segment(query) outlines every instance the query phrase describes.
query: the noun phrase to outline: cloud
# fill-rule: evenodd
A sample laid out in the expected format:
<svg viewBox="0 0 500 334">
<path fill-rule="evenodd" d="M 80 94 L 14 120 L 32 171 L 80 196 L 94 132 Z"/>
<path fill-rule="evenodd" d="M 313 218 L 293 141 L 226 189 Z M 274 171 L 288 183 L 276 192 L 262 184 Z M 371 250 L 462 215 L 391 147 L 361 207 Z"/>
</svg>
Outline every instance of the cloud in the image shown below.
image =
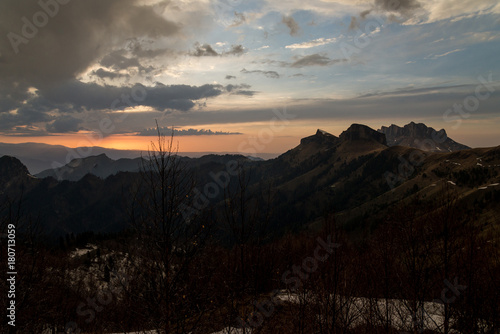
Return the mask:
<svg viewBox="0 0 500 334">
<path fill-rule="evenodd" d="M 231 27 L 236 27 L 241 25 L 245 23 L 246 23 L 247 20 L 244 14 L 245 13 L 240 13 L 235 11 L 234 13 L 235 19 L 233 23 L 228 26 Z"/>
<path fill-rule="evenodd" d="M 245 53 L 245 50 L 243 46 L 241 45 L 233 45 L 229 51 L 226 51 L 222 53 L 223 57 L 225 55 L 240 55 Z"/>
<path fill-rule="evenodd" d="M 0 56 L 0 129 L 34 129 L 35 123 L 50 122 L 48 129 L 55 129 L 71 128 L 75 121 L 65 118 L 56 123 L 55 118 L 57 114 L 74 112 L 82 108 L 98 106 L 109 106 L 117 94 L 127 91 L 127 87 L 100 86 L 95 84 L 80 82 L 76 79 L 99 63 L 106 64 L 88 74 L 101 79 L 117 78 L 131 69 L 135 71 L 150 72 L 155 68 L 142 65 L 139 59 L 156 56 L 168 50 L 147 50 L 141 45 L 142 41 L 166 39 L 181 36 L 181 26 L 158 14 L 152 7 L 135 0 L 97 0 L 73 1 L 50 8 L 53 14 L 47 16 L 47 22 L 31 29 L 25 28 L 33 22 L 34 13 L 40 17 L 44 10 L 40 5 L 47 1 L 15 0 L 5 0 L 0 2 Z M 88 102 L 77 96 L 78 92 L 89 98 Z M 136 47 L 127 50 L 122 50 L 125 44 Z M 67 97 L 60 96 L 61 92 L 70 93 Z"/>
<path fill-rule="evenodd" d="M 195 51 L 190 53 L 191 56 L 198 57 L 216 57 L 221 56 L 219 57 L 230 56 L 238 56 L 244 54 L 246 51 L 242 45 L 232 45 L 230 49 L 226 51 L 219 53 L 213 49 L 212 45 L 206 44 L 201 45 L 198 42 L 195 46 Z"/>
<path fill-rule="evenodd" d="M 22 17 L 32 18 L 34 13 L 43 12 L 37 1 L 23 0 L 5 0 L 0 3 L 0 35 L 5 37 L 0 39 L 0 50 L 2 50 L 2 61 L 0 61 L 0 79 L 10 81 L 23 81 L 27 84 L 35 87 L 73 78 L 85 71 L 89 66 L 131 37 L 156 38 L 175 36 L 180 33 L 180 26 L 159 15 L 149 6 L 139 5 L 133 0 L 98 0 L 72 1 L 65 5 L 60 5 L 57 14 L 49 18 L 49 22 L 27 38 L 23 36 L 23 24 Z M 22 44 L 12 43 L 6 36 L 12 33 L 24 39 Z"/>
<path fill-rule="evenodd" d="M 370 14 L 372 10 L 370 8 L 369 10 L 365 10 L 360 13 L 360 18 L 362 19 L 366 19 L 366 17 Z"/>
<path fill-rule="evenodd" d="M 198 44 L 196 45 L 195 46 L 195 51 L 191 53 L 192 56 L 199 57 L 206 57 L 219 56 L 219 52 L 218 54 L 209 44 L 204 44 L 202 45 Z"/>
<path fill-rule="evenodd" d="M 304 49 L 311 48 L 328 44 L 336 42 L 338 40 L 335 38 L 319 38 L 314 40 L 305 42 L 288 45 L 284 48 L 291 49 Z"/>
<path fill-rule="evenodd" d="M 456 49 L 442 54 L 436 55 L 431 55 L 424 58 L 426 59 L 436 59 L 458 52 L 465 50 L 463 49 Z"/>
<path fill-rule="evenodd" d="M 195 129 L 190 128 L 188 129 L 174 129 L 174 136 L 189 136 L 212 135 L 240 135 L 243 133 L 235 132 L 213 131 L 209 129 L 205 130 L 206 129 L 199 129 L 201 130 Z M 157 136 L 158 129 L 154 128 L 149 128 L 141 131 L 136 135 L 140 136 Z M 162 134 L 166 136 L 172 136 L 172 128 L 163 127 L 159 129 Z"/>
<path fill-rule="evenodd" d="M 282 23 L 284 24 L 288 27 L 290 35 L 293 36 L 295 36 L 299 34 L 300 28 L 298 24 L 294 19 L 293 17 L 289 16 L 283 16 L 282 19 Z"/>
<path fill-rule="evenodd" d="M 46 131 L 53 133 L 62 133 L 77 132 L 83 129 L 80 125 L 83 121 L 80 119 L 67 115 L 65 115 L 58 118 L 54 121 L 46 125 Z"/>
<path fill-rule="evenodd" d="M 87 111 L 116 111 L 138 106 L 149 107 L 160 112 L 173 110 L 184 112 L 190 111 L 197 105 L 199 100 L 216 97 L 223 94 L 240 95 L 251 97 L 258 92 L 250 90 L 251 86 L 246 84 L 224 86 L 216 84 L 208 84 L 199 86 L 181 85 L 166 85 L 159 83 L 153 86 L 146 86 L 139 84 L 131 86 L 121 86 L 101 85 L 94 83 L 83 83 L 76 80 L 72 80 L 53 88 L 38 92 L 27 99 L 21 108 L 14 113 L 8 112 L 0 113 L 0 130 L 10 130 L 20 125 L 31 125 L 44 122 L 47 132 L 74 132 L 79 130 L 81 121 L 70 114 L 81 113 Z"/>
<path fill-rule="evenodd" d="M 384 11 L 390 12 L 394 12 L 408 16 L 412 14 L 415 10 L 421 8 L 421 4 L 416 0 L 375 0 L 375 7 Z"/>
<path fill-rule="evenodd" d="M 299 58 L 289 66 L 295 68 L 300 68 L 308 66 L 326 66 L 347 61 L 346 59 L 331 59 L 326 56 L 318 54 L 314 54 L 310 55 Z"/>
<path fill-rule="evenodd" d="M 348 61 L 347 59 L 331 59 L 325 55 L 316 53 L 317 54 L 313 54 L 304 56 L 296 56 L 292 57 L 293 61 L 291 62 L 269 59 L 262 59 L 253 61 L 252 63 L 257 64 L 261 64 L 270 65 L 288 68 L 300 68 L 310 66 L 327 66 Z M 240 72 L 249 73 L 251 73 L 244 69 Z M 264 72 L 262 71 L 257 71 L 257 72 Z M 256 71 L 251 71 L 252 72 L 256 72 Z"/>
<path fill-rule="evenodd" d="M 269 78 L 277 79 L 280 78 L 280 74 L 275 71 L 269 71 L 255 70 L 249 71 L 244 68 L 239 72 L 243 73 L 248 74 L 258 73 L 256 74 L 262 74 Z"/>
<path fill-rule="evenodd" d="M 130 67 L 140 68 L 142 67 L 137 58 L 128 58 L 123 55 L 124 50 L 117 50 L 105 56 L 104 56 L 100 62 L 100 65 L 105 67 L 110 68 L 117 70 L 129 69 Z"/>
<path fill-rule="evenodd" d="M 226 75 L 225 79 L 227 80 L 236 79 L 238 78 L 235 76 L 230 75 Z"/>
<path fill-rule="evenodd" d="M 16 113 L 0 113 L 0 130 L 7 131 L 18 128 L 23 130 L 27 127 L 40 122 L 46 122 L 53 121 L 54 117 L 40 111 L 29 106 L 19 108 Z"/>
<path fill-rule="evenodd" d="M 296 99 L 288 100 L 286 104 L 287 114 L 296 116 L 293 120 L 316 120 L 323 123 L 325 119 L 336 120 L 345 120 L 352 123 L 353 117 L 368 120 L 403 118 L 414 118 L 416 114 L 421 118 L 435 118 L 442 121 L 444 112 L 475 90 L 476 84 L 451 87 L 428 87 L 412 89 L 406 87 L 392 92 L 378 93 L 367 95 L 363 98 L 358 97 L 343 99 Z M 173 115 L 165 120 L 172 124 L 183 126 L 201 126 L 211 124 L 225 124 L 268 121 L 273 115 L 269 107 L 257 107 L 240 110 L 237 114 L 232 110 L 223 111 L 215 113 L 209 113 L 202 111 L 193 111 L 188 119 L 179 115 Z M 482 101 L 481 107 L 475 115 L 496 115 L 500 101 L 500 91 L 494 91 L 488 100 Z M 456 123 L 452 122 L 448 126 Z"/>
<path fill-rule="evenodd" d="M 121 86 L 101 85 L 94 83 L 83 83 L 75 79 L 47 90 L 41 91 L 40 95 L 27 101 L 27 105 L 32 106 L 39 110 L 51 111 L 55 109 L 66 112 L 80 112 L 86 110 L 123 110 L 130 107 L 139 105 L 152 107 L 162 111 L 168 109 L 173 109 L 183 111 L 188 111 L 196 104 L 192 101 L 218 96 L 225 92 L 225 88 L 221 85 L 208 84 L 200 86 L 180 85 L 166 85 L 159 83 L 153 86 L 146 86 L 139 84 L 132 86 Z"/>
<path fill-rule="evenodd" d="M 249 96 L 249 97 L 253 96 L 258 92 L 251 90 L 247 90 L 252 87 L 251 86 L 247 84 L 234 85 L 230 84 L 225 87 L 226 91 L 232 95 L 236 95 Z"/>
<path fill-rule="evenodd" d="M 456 20 L 473 16 L 487 15 L 492 14 L 496 15 L 500 14 L 500 3 L 496 0 L 484 0 L 480 1 L 466 0 L 462 1 L 446 0 L 437 1 L 425 0 L 421 0 L 421 5 L 428 15 L 418 23 L 429 23 L 452 18 Z"/>
<path fill-rule="evenodd" d="M 111 79 L 124 78 L 130 77 L 130 75 L 116 72 L 108 71 L 102 68 L 97 69 L 99 70 L 95 70 L 90 73 L 91 76 L 93 76 L 97 77 L 101 79 L 107 79 L 105 78 Z"/>
</svg>

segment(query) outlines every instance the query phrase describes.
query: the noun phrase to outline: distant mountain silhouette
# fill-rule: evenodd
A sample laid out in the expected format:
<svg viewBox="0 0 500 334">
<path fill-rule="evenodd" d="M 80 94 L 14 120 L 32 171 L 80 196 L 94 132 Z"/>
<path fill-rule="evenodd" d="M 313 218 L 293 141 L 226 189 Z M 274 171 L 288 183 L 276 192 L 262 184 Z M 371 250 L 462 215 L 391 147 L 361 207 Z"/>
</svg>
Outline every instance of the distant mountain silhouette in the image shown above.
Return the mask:
<svg viewBox="0 0 500 334">
<path fill-rule="evenodd" d="M 412 122 L 402 127 L 393 124 L 388 127 L 383 126 L 377 131 L 386 135 L 388 146 L 403 146 L 417 148 L 427 151 L 438 152 L 450 152 L 469 149 L 470 147 L 456 142 L 447 136 L 446 131 L 443 129 L 437 131 L 431 127 L 427 127 L 425 124 Z"/>
<path fill-rule="evenodd" d="M 38 143 L 26 143 L 18 144 L 0 143 L 0 156 L 6 155 L 15 157 L 21 161 L 29 170 L 31 174 L 35 175 L 50 169 L 59 168 L 69 163 L 73 160 L 103 154 L 114 160 L 124 159 L 133 159 L 138 158 L 142 155 L 147 155 L 147 151 L 110 149 L 96 146 L 72 148 L 60 145 L 53 145 Z M 179 155 L 194 158 L 201 157 L 210 154 L 223 154 L 225 153 L 207 152 L 183 152 Z M 274 153 L 259 153 L 259 157 L 253 157 L 254 160 L 268 159 L 277 157 L 280 154 Z"/>
<path fill-rule="evenodd" d="M 117 174 L 119 172 L 137 172 L 140 170 L 141 162 L 141 158 L 112 160 L 105 154 L 99 154 L 101 155 L 73 160 L 65 166 L 55 169 L 49 169 L 35 175 L 40 178 L 52 177 L 58 180 L 78 181 L 87 174 L 92 174 L 101 178 L 105 178 L 109 176 Z"/>
</svg>

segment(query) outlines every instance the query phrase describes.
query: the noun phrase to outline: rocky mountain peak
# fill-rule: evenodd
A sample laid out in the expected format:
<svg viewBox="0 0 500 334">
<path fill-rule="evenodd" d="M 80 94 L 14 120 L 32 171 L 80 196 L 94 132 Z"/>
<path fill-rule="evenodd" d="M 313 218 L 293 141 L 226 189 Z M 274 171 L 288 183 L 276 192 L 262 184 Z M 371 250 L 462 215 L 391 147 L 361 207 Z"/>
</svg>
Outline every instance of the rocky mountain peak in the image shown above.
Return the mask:
<svg viewBox="0 0 500 334">
<path fill-rule="evenodd" d="M 386 135 L 387 141 L 389 146 L 394 146 L 398 145 L 403 146 L 413 147 L 425 150 L 436 151 L 454 151 L 468 149 L 469 147 L 458 143 L 447 137 L 447 132 L 443 129 L 438 131 L 422 123 L 411 122 L 402 127 L 393 124 L 389 127 L 383 126 L 377 131 Z M 432 143 L 431 147 L 427 144 Z M 426 141 L 426 145 L 422 144 Z"/>
<path fill-rule="evenodd" d="M 387 146 L 386 136 L 382 133 L 376 131 L 367 126 L 360 124 L 353 124 L 339 136 L 342 141 L 348 141 L 352 142 L 359 141 L 371 141 L 379 143 Z"/>
<path fill-rule="evenodd" d="M 301 139 L 301 145 L 306 145 L 312 143 L 321 144 L 319 145 L 327 144 L 331 144 L 336 143 L 338 139 L 339 138 L 323 130 L 319 129 L 316 132 L 316 134 L 305 138 Z"/>
<path fill-rule="evenodd" d="M 22 164 L 22 162 L 16 158 L 11 156 L 2 156 L 0 159 L 0 178 L 7 180 L 20 176 L 25 176 L 29 174 L 29 172 L 26 166 Z"/>
</svg>

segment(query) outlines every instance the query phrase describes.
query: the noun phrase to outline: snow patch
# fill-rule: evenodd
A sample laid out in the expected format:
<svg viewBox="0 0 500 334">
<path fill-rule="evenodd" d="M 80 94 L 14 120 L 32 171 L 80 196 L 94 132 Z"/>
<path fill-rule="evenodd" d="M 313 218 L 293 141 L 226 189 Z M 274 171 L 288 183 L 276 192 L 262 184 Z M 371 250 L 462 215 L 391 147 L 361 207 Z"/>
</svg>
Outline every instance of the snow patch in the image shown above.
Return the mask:
<svg viewBox="0 0 500 334">
<path fill-rule="evenodd" d="M 85 247 L 87 248 L 80 249 L 76 248 L 76 250 L 70 253 L 70 257 L 72 258 L 81 256 L 85 255 L 90 252 L 97 249 L 97 247 L 98 246 L 89 244 Z"/>
<path fill-rule="evenodd" d="M 238 334 L 243 333 L 243 329 L 237 328 L 227 327 L 221 331 L 212 333 L 213 334 Z M 250 334 L 250 333 L 254 332 L 250 329 L 246 329 L 246 333 Z"/>
</svg>

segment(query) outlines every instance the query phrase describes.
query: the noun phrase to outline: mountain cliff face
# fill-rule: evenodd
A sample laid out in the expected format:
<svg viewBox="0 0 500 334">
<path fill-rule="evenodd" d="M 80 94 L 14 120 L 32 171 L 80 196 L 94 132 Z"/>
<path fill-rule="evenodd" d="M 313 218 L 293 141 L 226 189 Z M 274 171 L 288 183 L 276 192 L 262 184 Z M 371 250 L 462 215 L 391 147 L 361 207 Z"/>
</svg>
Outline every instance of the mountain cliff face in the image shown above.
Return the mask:
<svg viewBox="0 0 500 334">
<path fill-rule="evenodd" d="M 30 175 L 28 170 L 26 166 L 21 163 L 21 161 L 14 157 L 8 156 L 0 157 L 0 195 L 5 194 L 16 196 L 23 191 L 31 189 L 32 184 L 36 181 L 34 177 Z"/>
<path fill-rule="evenodd" d="M 431 127 L 427 127 L 425 124 L 412 122 L 402 127 L 393 124 L 388 127 L 383 126 L 377 131 L 386 135 L 388 146 L 404 146 L 416 148 L 426 151 L 437 152 L 451 152 L 467 149 L 471 148 L 456 142 L 447 136 L 446 131 L 443 129 L 437 131 Z"/>
<path fill-rule="evenodd" d="M 386 136 L 382 133 L 376 131 L 367 126 L 359 124 L 352 124 L 349 128 L 340 135 L 340 139 L 343 141 L 349 141 L 353 142 L 360 141 L 369 141 L 377 143 L 384 145 L 387 145 Z"/>
<path fill-rule="evenodd" d="M 2 156 L 0 159 L 0 185 L 13 179 L 18 177 L 22 177 L 28 175 L 29 173 L 28 169 L 21 162 L 21 161 L 16 158 L 9 156 Z"/>
</svg>

